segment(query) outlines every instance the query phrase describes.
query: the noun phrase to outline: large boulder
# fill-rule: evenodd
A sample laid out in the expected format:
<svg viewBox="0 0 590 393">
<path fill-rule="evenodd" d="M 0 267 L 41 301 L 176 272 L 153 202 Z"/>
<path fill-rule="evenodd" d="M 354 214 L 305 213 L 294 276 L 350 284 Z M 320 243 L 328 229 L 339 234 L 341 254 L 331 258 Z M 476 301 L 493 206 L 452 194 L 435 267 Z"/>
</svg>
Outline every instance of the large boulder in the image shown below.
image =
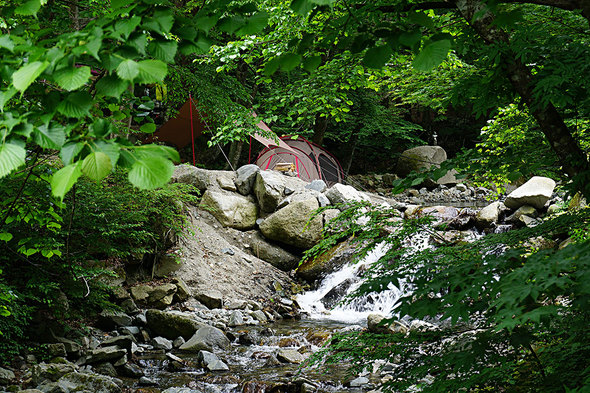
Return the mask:
<svg viewBox="0 0 590 393">
<path fill-rule="evenodd" d="M 74 392 L 89 391 L 95 393 L 118 393 L 122 391 L 120 387 L 116 384 L 114 382 L 112 378 L 102 375 L 90 373 L 83 373 L 73 372 L 65 375 L 57 381 L 58 390 L 65 393 Z"/>
<path fill-rule="evenodd" d="M 504 203 L 506 206 L 512 209 L 517 209 L 522 206 L 529 205 L 538 208 L 542 208 L 551 197 L 556 184 L 554 180 L 544 177 L 535 176 L 518 188 L 510 193 L 507 197 Z"/>
<path fill-rule="evenodd" d="M 248 164 L 241 167 L 237 169 L 236 174 L 235 184 L 239 193 L 243 195 L 248 195 L 252 190 L 257 175 L 260 171 L 260 168 L 256 165 L 252 164 Z"/>
<path fill-rule="evenodd" d="M 304 249 L 312 248 L 320 239 L 323 227 L 323 221 L 321 215 L 309 220 L 314 211 L 319 208 L 319 203 L 315 197 L 304 200 L 291 203 L 271 215 L 260 224 L 260 229 L 264 236 L 270 239 L 289 245 Z"/>
<path fill-rule="evenodd" d="M 481 229 L 490 227 L 497 223 L 499 218 L 500 212 L 502 211 L 503 205 L 501 202 L 493 202 L 479 211 L 476 215 L 475 219 L 477 227 Z"/>
<path fill-rule="evenodd" d="M 260 207 L 264 212 L 274 212 L 284 195 L 285 183 L 285 176 L 278 172 L 270 171 L 261 171 L 257 174 L 254 186 L 254 191 Z"/>
<path fill-rule="evenodd" d="M 226 349 L 231 345 L 230 341 L 222 331 L 212 326 L 206 326 L 202 327 L 186 342 L 179 347 L 180 350 L 191 352 L 198 352 L 202 350 L 211 351 L 215 348 Z"/>
<path fill-rule="evenodd" d="M 399 156 L 396 173 L 400 176 L 403 177 L 407 176 L 410 172 L 415 171 L 419 172 L 430 169 L 433 166 L 438 166 L 447 159 L 447 153 L 441 146 L 419 146 L 405 151 Z"/>
<path fill-rule="evenodd" d="M 345 204 L 349 202 L 369 201 L 369 198 L 365 195 L 361 193 L 351 186 L 338 183 L 336 183 L 324 193 L 331 203 L 335 205 L 338 204 Z"/>
<path fill-rule="evenodd" d="M 207 190 L 202 197 L 201 206 L 206 207 L 217 220 L 224 226 L 242 230 L 254 228 L 258 214 L 258 209 L 256 205 L 247 198 L 238 194 L 217 192 L 218 191 Z"/>
<path fill-rule="evenodd" d="M 171 178 L 171 182 L 183 183 L 190 184 L 194 186 L 201 191 L 205 191 L 208 187 L 210 182 L 209 175 L 209 171 L 201 168 L 186 164 L 175 166 L 173 174 Z"/>
<path fill-rule="evenodd" d="M 175 339 L 179 336 L 181 336 L 188 340 L 203 324 L 190 316 L 176 311 L 163 311 L 152 309 L 146 312 L 147 325 L 154 334 L 170 339 Z"/>
<path fill-rule="evenodd" d="M 324 277 L 329 274 L 339 269 L 346 264 L 351 261 L 355 253 L 355 249 L 351 244 L 350 240 L 338 244 L 314 260 L 307 260 L 299 266 L 296 273 L 300 277 L 309 282 L 313 282 Z"/>
<path fill-rule="evenodd" d="M 283 271 L 287 272 L 297 267 L 300 258 L 297 256 L 287 251 L 283 248 L 271 243 L 262 236 L 259 231 L 253 231 L 248 233 L 251 234 L 251 244 L 249 244 L 249 251 L 255 256 L 267 262 Z"/>
<path fill-rule="evenodd" d="M 195 290 L 194 296 L 196 300 L 197 300 L 210 309 L 220 309 L 223 305 L 223 295 L 220 291 L 213 289 L 207 288 L 200 290 Z"/>
<path fill-rule="evenodd" d="M 95 349 L 88 352 L 85 358 L 85 364 L 100 363 L 110 361 L 117 360 L 123 357 L 127 354 L 127 350 L 116 346 L 107 346 L 109 347 L 99 348 Z"/>
</svg>

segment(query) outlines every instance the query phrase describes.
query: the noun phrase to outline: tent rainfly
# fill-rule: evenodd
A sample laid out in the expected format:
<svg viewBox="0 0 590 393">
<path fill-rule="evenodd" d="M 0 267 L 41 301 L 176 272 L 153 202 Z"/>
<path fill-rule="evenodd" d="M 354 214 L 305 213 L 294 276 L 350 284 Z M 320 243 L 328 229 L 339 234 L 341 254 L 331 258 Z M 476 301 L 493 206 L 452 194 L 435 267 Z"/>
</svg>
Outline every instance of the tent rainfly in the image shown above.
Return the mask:
<svg viewBox="0 0 590 393">
<path fill-rule="evenodd" d="M 318 145 L 313 143 L 302 137 L 294 138 L 290 136 L 281 137 L 279 144 L 273 143 L 268 144 L 260 140 L 257 134 L 255 138 L 266 146 L 260 153 L 256 159 L 255 164 L 264 170 L 275 169 L 282 167 L 286 164 L 292 164 L 299 178 L 306 181 L 310 181 L 318 179 L 324 180 L 328 186 L 338 183 L 342 183 L 344 178 L 344 173 L 340 164 L 334 156 Z"/>
</svg>

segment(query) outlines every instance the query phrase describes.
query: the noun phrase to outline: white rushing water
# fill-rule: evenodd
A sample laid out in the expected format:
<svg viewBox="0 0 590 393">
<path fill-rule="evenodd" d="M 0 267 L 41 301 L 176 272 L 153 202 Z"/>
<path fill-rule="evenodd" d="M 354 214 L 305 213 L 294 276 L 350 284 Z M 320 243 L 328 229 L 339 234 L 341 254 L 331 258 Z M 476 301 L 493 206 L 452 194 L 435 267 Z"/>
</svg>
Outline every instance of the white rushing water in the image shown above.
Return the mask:
<svg viewBox="0 0 590 393">
<path fill-rule="evenodd" d="M 368 267 L 380 259 L 387 252 L 387 248 L 382 242 L 362 260 L 356 263 L 348 263 L 339 270 L 327 275 L 321 282 L 316 290 L 306 292 L 297 297 L 297 301 L 303 311 L 309 314 L 311 319 L 325 319 L 354 324 L 365 324 L 369 314 L 377 313 L 389 317 L 393 314 L 400 298 L 406 294 L 409 290 L 402 281 L 399 289 L 390 283 L 387 289 L 381 292 L 368 294 L 345 303 L 337 302 L 353 292 L 363 283 L 361 275 Z M 429 247 L 428 240 L 430 235 L 424 233 L 413 236 L 408 242 L 407 246 L 412 249 L 418 251 Z"/>
</svg>

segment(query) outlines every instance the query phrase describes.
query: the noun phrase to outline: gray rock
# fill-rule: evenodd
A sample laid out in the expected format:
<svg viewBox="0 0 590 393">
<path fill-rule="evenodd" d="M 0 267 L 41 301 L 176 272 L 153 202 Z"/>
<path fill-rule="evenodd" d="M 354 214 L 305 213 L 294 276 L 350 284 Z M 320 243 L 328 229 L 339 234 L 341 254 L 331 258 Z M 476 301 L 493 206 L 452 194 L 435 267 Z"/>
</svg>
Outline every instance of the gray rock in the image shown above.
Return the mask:
<svg viewBox="0 0 590 393">
<path fill-rule="evenodd" d="M 163 308 L 171 304 L 172 300 L 172 296 L 176 293 L 177 289 L 176 285 L 171 283 L 167 283 L 169 284 L 160 285 L 152 288 L 147 300 L 148 304 L 149 304 L 158 308 L 162 307 Z"/>
<path fill-rule="evenodd" d="M 260 171 L 257 175 L 254 184 L 254 192 L 261 210 L 268 212 L 274 212 L 282 198 L 285 185 L 284 176 L 278 172 L 270 171 Z"/>
<path fill-rule="evenodd" d="M 201 350 L 205 350 L 210 351 L 214 348 L 227 349 L 230 345 L 230 341 L 221 330 L 211 326 L 204 326 L 197 331 L 188 341 L 179 348 L 180 350 L 192 352 L 197 352 Z"/>
<path fill-rule="evenodd" d="M 251 313 L 251 316 L 256 320 L 262 323 L 265 323 L 269 320 L 263 310 L 256 310 Z"/>
<path fill-rule="evenodd" d="M 155 349 L 164 349 L 165 351 L 169 351 L 173 349 L 173 344 L 171 340 L 165 338 L 160 336 L 153 338 L 151 343 Z"/>
<path fill-rule="evenodd" d="M 174 348 L 178 348 L 183 345 L 186 341 L 185 340 L 182 336 L 180 336 L 173 341 L 173 346 Z"/>
<path fill-rule="evenodd" d="M 41 363 L 36 365 L 32 367 L 31 372 L 31 376 L 33 384 L 37 385 L 44 380 L 56 381 L 64 375 L 75 371 L 79 368 L 75 364 L 67 362 L 68 363 L 49 363 L 51 364 Z"/>
<path fill-rule="evenodd" d="M 379 314 L 369 314 L 367 318 L 367 327 L 369 331 L 373 333 L 388 334 L 402 333 L 403 334 L 407 333 L 408 328 L 400 322 L 395 321 L 391 324 L 381 324 L 385 318 Z"/>
<path fill-rule="evenodd" d="M 167 253 L 157 259 L 155 268 L 154 273 L 154 277 L 163 278 L 170 276 L 172 272 L 173 273 L 180 269 L 181 265 L 179 257 L 174 253 Z"/>
<path fill-rule="evenodd" d="M 366 377 L 358 377 L 350 381 L 350 387 L 360 387 L 368 384 L 369 383 L 369 379 Z"/>
<path fill-rule="evenodd" d="M 429 169 L 433 166 L 438 166 L 447 159 L 447 155 L 444 149 L 439 146 L 419 146 L 405 151 L 401 154 L 398 160 L 396 173 L 400 176 L 403 177 L 407 176 L 410 172 L 414 171 L 418 172 Z"/>
<path fill-rule="evenodd" d="M 362 194 L 353 187 L 348 185 L 344 185 L 337 182 L 324 193 L 325 195 L 333 205 L 341 204 L 345 204 L 350 202 L 370 201 L 366 195 Z"/>
<path fill-rule="evenodd" d="M 276 356 L 278 360 L 282 362 L 283 363 L 287 363 L 298 364 L 302 363 L 305 359 L 302 354 L 301 355 L 298 351 L 291 349 L 279 349 Z"/>
<path fill-rule="evenodd" d="M 260 225 L 260 229 L 265 237 L 274 240 L 303 249 L 310 248 L 320 240 L 323 227 L 322 216 L 317 216 L 309 222 L 311 215 L 319 206 L 317 199 L 310 199 L 302 201 L 294 202 L 276 212 L 271 215 Z"/>
<path fill-rule="evenodd" d="M 326 183 L 322 180 L 313 180 L 313 181 L 305 186 L 306 189 L 314 190 L 319 192 L 322 193 L 326 191 L 327 187 Z"/>
<path fill-rule="evenodd" d="M 481 229 L 484 228 L 488 228 L 497 223 L 501 209 L 503 208 L 503 204 L 500 202 L 493 202 L 478 212 L 475 217 L 476 222 L 476 226 Z"/>
<path fill-rule="evenodd" d="M 99 315 L 99 326 L 106 328 L 104 329 L 112 330 L 119 327 L 127 326 L 131 326 L 133 321 L 131 317 L 123 312 L 117 311 L 107 310 L 103 310 Z"/>
<path fill-rule="evenodd" d="M 210 171 L 192 166 L 192 165 L 185 164 L 176 166 L 171 179 L 171 183 L 183 183 L 190 184 L 194 186 L 201 191 L 205 191 L 209 187 L 210 183 Z"/>
<path fill-rule="evenodd" d="M 191 295 L 191 291 L 187 284 L 181 279 L 177 278 L 172 281 L 176 284 L 177 290 L 175 295 L 180 302 L 187 300 Z"/>
<path fill-rule="evenodd" d="M 0 368 L 0 384 L 5 385 L 10 383 L 10 382 L 16 378 L 16 377 L 13 371 L 4 368 Z"/>
<path fill-rule="evenodd" d="M 156 386 L 159 384 L 153 379 L 149 378 L 145 376 L 141 376 L 143 377 L 140 377 L 138 383 L 143 386 Z"/>
<path fill-rule="evenodd" d="M 202 391 L 188 388 L 182 387 L 171 387 L 161 392 L 164 393 L 203 393 Z"/>
<path fill-rule="evenodd" d="M 128 363 L 126 363 L 118 368 L 117 370 L 119 375 L 123 377 L 134 378 L 139 378 L 145 375 L 142 369 L 138 366 L 134 364 Z"/>
<path fill-rule="evenodd" d="M 146 285 L 139 285 L 131 288 L 130 289 L 131 295 L 134 300 L 139 302 L 144 304 L 147 300 L 152 290 L 152 288 Z"/>
<path fill-rule="evenodd" d="M 80 344 L 72 340 L 68 339 L 64 337 L 55 337 L 56 341 L 63 344 L 66 352 L 69 354 L 73 353 L 77 353 L 79 352 L 81 348 Z"/>
<path fill-rule="evenodd" d="M 355 249 L 349 239 L 336 245 L 323 254 L 321 257 L 304 261 L 296 270 L 297 275 L 308 282 L 313 282 L 324 277 L 329 274 L 339 269 L 346 264 L 351 261 L 355 253 Z"/>
<path fill-rule="evenodd" d="M 59 388 L 66 393 L 87 391 L 95 393 L 117 393 L 121 392 L 121 388 L 114 382 L 113 378 L 107 377 L 102 375 L 86 373 L 71 372 L 60 378 L 57 383 Z"/>
<path fill-rule="evenodd" d="M 207 190 L 203 196 L 200 205 L 206 207 L 217 220 L 224 226 L 242 230 L 254 228 L 258 214 L 258 207 L 246 197 L 236 194 L 225 193 L 209 190 Z"/>
<path fill-rule="evenodd" d="M 88 352 L 85 358 L 85 364 L 100 363 L 119 359 L 127 354 L 127 349 L 122 349 L 116 346 L 111 346 L 109 347 L 99 348 Z"/>
<path fill-rule="evenodd" d="M 320 207 L 325 207 L 331 204 L 329 199 L 323 194 L 318 194 L 317 197 L 318 202 Z"/>
<path fill-rule="evenodd" d="M 242 313 L 238 310 L 235 310 L 231 312 L 230 317 L 228 322 L 228 326 L 233 327 L 243 325 L 244 321 Z"/>
<path fill-rule="evenodd" d="M 197 354 L 197 359 L 200 365 L 210 371 L 228 371 L 229 367 L 223 362 L 214 354 L 208 351 L 202 350 Z"/>
<path fill-rule="evenodd" d="M 139 312 L 139 310 L 133 299 L 129 298 L 124 300 L 121 304 L 121 308 L 128 314 L 135 314 Z"/>
<path fill-rule="evenodd" d="M 504 203 L 506 206 L 512 209 L 517 209 L 524 205 L 529 205 L 538 208 L 542 208 L 549 199 L 550 199 L 556 184 L 551 178 L 535 176 L 518 188 L 510 193 L 507 197 Z"/>
<path fill-rule="evenodd" d="M 174 339 L 180 336 L 184 337 L 186 339 L 190 338 L 203 324 L 190 316 L 176 311 L 147 310 L 146 314 L 147 324 L 153 333 L 169 339 Z"/>
<path fill-rule="evenodd" d="M 534 218 L 538 216 L 538 212 L 537 211 L 534 207 L 526 205 L 519 207 L 513 214 L 506 218 L 506 221 L 513 223 L 519 222 L 520 216 L 525 215 Z"/>
<path fill-rule="evenodd" d="M 229 178 L 225 176 L 221 176 L 216 179 L 218 184 L 221 189 L 233 192 L 237 192 L 237 188 L 234 180 Z"/>
<path fill-rule="evenodd" d="M 252 190 L 256 177 L 256 175 L 260 172 L 260 168 L 256 165 L 252 164 L 248 164 L 237 169 L 236 173 L 237 177 L 235 180 L 235 184 L 239 193 L 243 195 L 248 195 Z"/>
<path fill-rule="evenodd" d="M 287 272 L 297 267 L 300 257 L 297 256 L 285 250 L 284 248 L 272 243 L 265 239 L 259 231 L 247 232 L 250 238 L 251 246 L 249 250 L 254 256 L 267 262 L 279 269 Z"/>
<path fill-rule="evenodd" d="M 66 357 L 66 352 L 65 345 L 62 343 L 55 343 L 53 344 L 48 344 L 47 347 L 47 352 L 49 356 L 53 358 L 56 357 Z"/>
<path fill-rule="evenodd" d="M 234 249 L 229 248 L 225 248 L 220 251 L 223 253 L 231 256 L 236 254 L 235 253 L 233 250 Z"/>
<path fill-rule="evenodd" d="M 117 376 L 117 372 L 112 364 L 108 362 L 104 362 L 106 363 L 101 363 L 94 366 L 93 365 L 93 370 L 98 374 L 107 375 L 105 376 L 115 377 Z"/>
<path fill-rule="evenodd" d="M 217 290 L 211 289 L 201 290 L 195 291 L 194 296 L 196 300 L 197 300 L 210 309 L 217 309 L 222 307 L 223 303 L 223 296 L 221 292 Z"/>
<path fill-rule="evenodd" d="M 109 338 L 103 341 L 99 346 L 105 347 L 109 347 L 116 346 L 120 348 L 125 348 L 130 352 L 133 343 L 136 343 L 136 339 L 133 335 L 125 334 L 127 335 L 122 335 Z"/>
</svg>

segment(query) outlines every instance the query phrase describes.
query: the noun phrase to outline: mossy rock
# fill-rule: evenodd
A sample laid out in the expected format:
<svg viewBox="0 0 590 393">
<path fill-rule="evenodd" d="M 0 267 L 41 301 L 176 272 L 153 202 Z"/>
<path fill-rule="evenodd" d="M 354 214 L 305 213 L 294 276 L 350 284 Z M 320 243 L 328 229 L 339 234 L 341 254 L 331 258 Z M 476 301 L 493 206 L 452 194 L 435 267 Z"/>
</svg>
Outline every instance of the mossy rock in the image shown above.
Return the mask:
<svg viewBox="0 0 590 393">
<path fill-rule="evenodd" d="M 298 276 L 309 282 L 314 282 L 339 269 L 347 263 L 351 261 L 354 255 L 355 249 L 352 245 L 350 239 L 349 239 L 334 246 L 316 259 L 306 261 L 298 267 L 296 272 Z"/>
</svg>

